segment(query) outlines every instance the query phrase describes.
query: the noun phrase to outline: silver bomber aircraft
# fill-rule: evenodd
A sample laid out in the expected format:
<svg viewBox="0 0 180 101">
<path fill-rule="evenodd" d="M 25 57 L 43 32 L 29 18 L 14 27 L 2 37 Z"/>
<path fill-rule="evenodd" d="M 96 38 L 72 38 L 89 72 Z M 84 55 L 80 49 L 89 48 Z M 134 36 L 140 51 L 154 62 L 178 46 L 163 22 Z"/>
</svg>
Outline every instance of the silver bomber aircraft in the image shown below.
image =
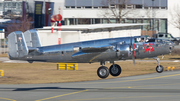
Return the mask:
<svg viewBox="0 0 180 101">
<path fill-rule="evenodd" d="M 100 78 L 104 78 L 108 77 L 109 73 L 113 76 L 119 76 L 121 73 L 121 67 L 118 65 L 113 63 L 115 62 L 113 61 L 132 59 L 135 64 L 135 59 L 151 58 L 155 58 L 157 60 L 158 64 L 155 70 L 159 73 L 163 72 L 163 66 L 160 65 L 157 56 L 162 55 L 169 54 L 172 50 L 174 46 L 173 42 L 155 39 L 149 39 L 143 40 L 145 39 L 141 37 L 143 36 L 129 37 L 112 38 L 96 40 L 79 42 L 66 44 L 47 46 L 42 47 L 37 33 L 36 30 L 29 30 L 24 33 L 20 31 L 16 31 L 9 34 L 8 38 L 9 52 L 9 58 L 12 60 L 23 60 L 27 61 L 30 63 L 34 62 L 32 61 L 47 62 L 56 62 L 77 63 L 88 63 L 99 62 L 102 66 L 98 68 L 97 73 L 97 74 Z M 105 66 L 104 66 L 106 61 L 108 61 L 112 64 L 109 69 Z"/>
</svg>

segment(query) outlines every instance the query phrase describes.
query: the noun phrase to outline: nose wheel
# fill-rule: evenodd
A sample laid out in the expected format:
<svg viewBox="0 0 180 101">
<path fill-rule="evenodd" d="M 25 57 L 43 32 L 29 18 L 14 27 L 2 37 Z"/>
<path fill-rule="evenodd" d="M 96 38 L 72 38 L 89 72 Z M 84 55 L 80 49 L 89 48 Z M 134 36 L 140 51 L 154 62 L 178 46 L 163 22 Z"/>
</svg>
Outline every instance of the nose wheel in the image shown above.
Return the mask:
<svg viewBox="0 0 180 101">
<path fill-rule="evenodd" d="M 156 71 L 159 73 L 162 73 L 164 69 L 163 66 L 160 65 L 156 67 Z"/>
<path fill-rule="evenodd" d="M 164 69 L 164 68 L 161 64 L 160 66 L 159 59 L 160 58 L 156 58 L 156 59 L 158 63 L 158 67 L 157 65 L 156 70 L 158 73 L 162 73 Z"/>
</svg>

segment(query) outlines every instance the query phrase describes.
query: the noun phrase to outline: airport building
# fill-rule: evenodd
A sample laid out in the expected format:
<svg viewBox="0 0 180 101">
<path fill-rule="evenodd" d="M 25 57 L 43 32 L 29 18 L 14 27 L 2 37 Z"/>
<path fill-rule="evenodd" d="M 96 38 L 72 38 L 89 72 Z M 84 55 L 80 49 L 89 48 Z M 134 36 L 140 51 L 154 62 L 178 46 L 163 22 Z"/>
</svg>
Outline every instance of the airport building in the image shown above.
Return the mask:
<svg viewBox="0 0 180 101">
<path fill-rule="evenodd" d="M 178 8 L 180 7 L 180 3 L 179 0 L 127 0 L 126 5 L 125 5 L 123 10 L 124 12 L 128 12 L 124 17 L 123 15 L 122 19 L 121 23 L 148 23 L 150 24 L 146 26 L 142 26 L 142 34 L 161 33 L 170 33 L 175 37 L 180 37 L 180 29 L 178 29 L 179 24 L 175 23 L 180 19 L 178 15 L 176 14 L 179 12 Z M 111 11 L 110 14 L 106 12 L 109 9 L 114 9 L 118 7 L 116 6 L 119 6 L 114 4 L 108 5 L 102 2 L 105 1 L 109 1 L 107 0 L 64 0 L 63 14 L 63 18 L 66 25 L 90 24 L 107 23 L 116 23 L 118 22 L 113 15 Z M 117 0 L 116 4 L 118 4 L 118 1 L 123 1 L 121 0 Z"/>
<path fill-rule="evenodd" d="M 179 0 L 129 0 L 125 0 L 127 1 L 124 6 L 123 4 L 118 2 L 124 0 L 113 0 L 117 2 L 109 4 L 108 4 L 104 1 L 109 1 L 107 0 L 0 0 L 0 11 L 0 15 L 4 15 L 2 14 L 12 12 L 17 12 L 16 16 L 21 15 L 22 15 L 22 1 L 26 1 L 26 7 L 27 13 L 29 13 L 35 17 L 33 18 L 37 18 L 36 15 L 37 8 L 43 8 L 40 12 L 42 15 L 39 20 L 34 22 L 35 25 L 40 24 L 40 26 L 35 26 L 35 28 L 40 27 L 48 26 L 51 24 L 46 21 L 46 17 L 47 9 L 51 9 L 51 12 L 49 16 L 54 14 L 58 14 L 60 12 L 63 17 L 63 21 L 60 23 L 67 25 L 93 24 L 118 23 L 116 22 L 120 22 L 115 17 L 110 10 L 119 8 L 117 7 L 119 6 L 123 6 L 122 14 L 125 14 L 122 17 L 121 23 L 148 23 L 149 25 L 141 27 L 142 31 L 142 34 L 163 33 L 170 33 L 175 37 L 180 37 L 180 32 L 177 26 L 178 19 L 176 13 L 178 11 L 177 7 L 178 8 L 180 3 Z M 42 5 L 40 7 L 36 6 L 37 2 L 38 3 Z M 60 6 L 61 10 L 58 10 Z"/>
</svg>

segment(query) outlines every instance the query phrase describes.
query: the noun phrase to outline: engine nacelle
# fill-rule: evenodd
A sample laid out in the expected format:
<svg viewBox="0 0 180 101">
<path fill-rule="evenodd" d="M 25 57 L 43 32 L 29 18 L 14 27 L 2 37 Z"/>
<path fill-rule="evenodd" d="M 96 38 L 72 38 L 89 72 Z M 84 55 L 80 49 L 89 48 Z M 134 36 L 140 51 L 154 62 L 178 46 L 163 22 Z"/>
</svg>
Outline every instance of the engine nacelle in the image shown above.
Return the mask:
<svg viewBox="0 0 180 101">
<path fill-rule="evenodd" d="M 116 53 L 119 60 L 125 60 L 130 58 L 131 56 L 131 52 L 130 45 L 126 44 L 117 44 L 116 47 Z"/>
</svg>

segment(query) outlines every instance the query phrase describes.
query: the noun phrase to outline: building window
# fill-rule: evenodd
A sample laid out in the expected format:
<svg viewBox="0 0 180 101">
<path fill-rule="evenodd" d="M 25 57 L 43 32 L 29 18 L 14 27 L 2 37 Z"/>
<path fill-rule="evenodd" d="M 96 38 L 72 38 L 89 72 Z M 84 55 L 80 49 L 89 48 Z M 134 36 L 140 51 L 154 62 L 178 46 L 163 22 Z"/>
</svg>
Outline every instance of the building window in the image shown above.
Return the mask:
<svg viewBox="0 0 180 101">
<path fill-rule="evenodd" d="M 98 9 L 98 7 L 93 7 L 94 9 Z"/>
<path fill-rule="evenodd" d="M 107 6 L 102 6 L 103 10 L 105 8 L 110 8 Z"/>
<path fill-rule="evenodd" d="M 110 23 L 116 23 L 116 19 L 110 19 L 110 21 L 109 19 Z"/>
<path fill-rule="evenodd" d="M 101 24 L 100 19 L 95 19 L 95 24 L 100 24 L 100 22 Z"/>
<path fill-rule="evenodd" d="M 85 8 L 92 8 L 92 6 L 85 6 Z"/>
<path fill-rule="evenodd" d="M 90 24 L 91 22 L 91 20 L 90 19 L 78 18 L 78 24 Z"/>
<path fill-rule="evenodd" d="M 115 9 L 116 7 L 116 5 L 115 4 L 111 4 L 110 7 L 111 9 Z"/>
<path fill-rule="evenodd" d="M 105 24 L 109 23 L 108 19 L 103 19 L 103 24 Z"/>
<path fill-rule="evenodd" d="M 158 5 L 157 7 L 151 7 L 154 9 L 159 9 Z"/>
<path fill-rule="evenodd" d="M 149 9 L 149 7 L 144 7 L 144 9 Z"/>
<path fill-rule="evenodd" d="M 71 6 L 71 8 L 75 8 L 75 6 Z"/>
<path fill-rule="evenodd" d="M 125 10 L 125 5 L 117 4 L 116 7 L 119 8 L 124 8 Z"/>
<path fill-rule="evenodd" d="M 65 24 L 68 25 L 74 25 L 75 19 L 71 18 L 69 19 L 65 19 Z"/>
<path fill-rule="evenodd" d="M 142 5 L 136 5 L 134 6 L 138 9 L 142 9 Z"/>
<path fill-rule="evenodd" d="M 126 9 L 133 9 L 133 5 L 126 5 Z"/>
<path fill-rule="evenodd" d="M 70 6 L 66 6 L 66 8 L 70 8 Z"/>
<path fill-rule="evenodd" d="M 161 7 L 161 9 L 166 9 L 166 7 Z"/>
<path fill-rule="evenodd" d="M 3 5 L 4 4 L 0 3 L 0 8 L 1 12 L 3 9 Z"/>
<path fill-rule="evenodd" d="M 126 23 L 133 23 L 133 19 L 128 19 L 127 18 Z"/>
<path fill-rule="evenodd" d="M 16 2 L 12 2 L 12 8 L 16 8 Z"/>
<path fill-rule="evenodd" d="M 121 19 L 121 23 L 125 23 L 125 19 Z"/>
<path fill-rule="evenodd" d="M 167 32 L 167 20 L 165 19 L 161 19 L 160 22 L 159 27 L 160 25 L 160 31 L 158 32 L 165 33 Z"/>
</svg>

